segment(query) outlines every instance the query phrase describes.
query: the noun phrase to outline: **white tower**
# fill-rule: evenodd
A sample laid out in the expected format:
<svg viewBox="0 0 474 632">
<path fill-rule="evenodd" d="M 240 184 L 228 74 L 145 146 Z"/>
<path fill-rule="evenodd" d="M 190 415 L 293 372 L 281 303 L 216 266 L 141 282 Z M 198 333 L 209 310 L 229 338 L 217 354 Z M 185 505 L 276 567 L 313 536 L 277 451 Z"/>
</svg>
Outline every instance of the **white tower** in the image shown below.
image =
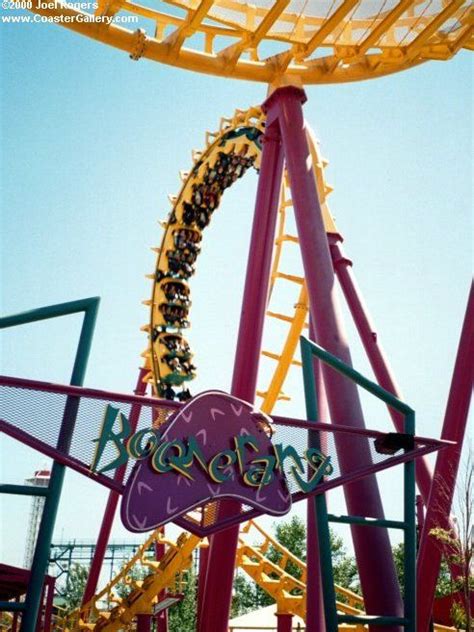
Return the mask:
<svg viewBox="0 0 474 632">
<path fill-rule="evenodd" d="M 31 568 L 34 554 L 35 546 L 42 514 L 45 501 L 45 498 L 41 496 L 33 496 L 32 499 L 27 532 L 27 536 L 24 563 L 24 567 L 28 569 Z M 32 478 L 25 480 L 26 485 L 41 487 L 48 487 L 51 474 L 49 470 L 37 470 Z"/>
</svg>

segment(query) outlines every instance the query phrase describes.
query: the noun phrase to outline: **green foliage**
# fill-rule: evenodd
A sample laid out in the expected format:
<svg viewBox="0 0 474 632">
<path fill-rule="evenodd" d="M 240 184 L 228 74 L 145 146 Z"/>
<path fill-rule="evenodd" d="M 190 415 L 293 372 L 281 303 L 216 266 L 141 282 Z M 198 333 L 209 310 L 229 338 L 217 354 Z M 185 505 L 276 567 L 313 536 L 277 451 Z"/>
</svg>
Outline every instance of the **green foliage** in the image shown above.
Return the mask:
<svg viewBox="0 0 474 632">
<path fill-rule="evenodd" d="M 71 565 L 67 576 L 65 589 L 63 594 L 64 604 L 64 608 L 67 613 L 71 612 L 80 605 L 87 580 L 88 575 L 88 571 L 87 567 L 76 563 Z"/>
<path fill-rule="evenodd" d="M 350 555 L 347 552 L 342 538 L 330 530 L 330 537 L 333 566 L 334 580 L 335 584 L 353 591 L 360 594 L 360 587 L 357 566 L 354 558 Z"/>
<path fill-rule="evenodd" d="M 468 535 L 461 533 L 459 537 L 450 530 L 439 528 L 435 528 L 430 531 L 430 535 L 436 538 L 443 547 L 443 552 L 444 556 L 442 562 L 447 567 L 447 562 L 457 566 L 461 574 L 456 577 L 452 577 L 448 571 L 449 582 L 446 594 L 458 592 L 463 596 L 463 603 L 455 601 L 451 608 L 451 617 L 456 629 L 465 630 L 471 630 L 472 616 L 470 605 L 470 595 L 474 588 L 474 577 L 471 570 L 472 566 L 473 552 L 473 548 L 470 533 Z"/>
<path fill-rule="evenodd" d="M 289 521 L 284 521 L 276 524 L 275 531 L 275 538 L 282 546 L 286 548 L 298 558 L 305 562 L 306 560 L 306 526 L 303 520 L 297 516 L 293 516 Z"/>
<path fill-rule="evenodd" d="M 457 629 L 464 630 L 468 630 L 468 616 L 465 608 L 459 602 L 455 601 L 452 606 L 450 612 L 452 620 Z"/>
<path fill-rule="evenodd" d="M 474 588 L 474 576 L 473 572 L 474 556 L 474 454 L 470 446 L 462 468 L 459 473 L 455 470 L 451 473 L 457 478 L 456 485 L 456 515 L 452 520 L 454 528 L 447 529 L 440 526 L 431 529 L 429 535 L 439 543 L 443 558 L 451 567 L 450 593 L 456 593 L 460 597 L 459 602 L 453 604 L 451 611 L 452 620 L 458 629 L 467 630 L 474 630 L 474 614 L 471 608 L 471 599 Z M 438 483 L 440 514 L 452 505 L 452 492 L 443 479 Z"/>
<path fill-rule="evenodd" d="M 240 571 L 236 575 L 234 581 L 234 590 L 231 611 L 231 616 L 235 617 L 274 603 L 273 599 L 256 584 L 252 581 L 248 581 Z"/>
<path fill-rule="evenodd" d="M 181 591 L 184 595 L 184 599 L 180 602 L 169 609 L 168 614 L 168 620 L 169 632 L 195 632 L 196 628 L 197 602 L 197 583 L 195 574 L 189 570 L 185 575 L 185 579 Z"/>
<path fill-rule="evenodd" d="M 195 632 L 196 627 L 197 603 L 197 593 L 196 578 L 193 572 L 189 571 L 183 574 L 181 585 L 179 592 L 184 595 L 183 600 L 171 607 L 168 611 L 168 626 L 169 632 Z M 126 580 L 118 583 L 116 587 L 116 591 L 119 596 L 123 598 L 127 596 L 132 590 L 134 581 L 141 581 L 152 571 L 148 568 L 137 565 L 131 569 Z"/>
<path fill-rule="evenodd" d="M 117 583 L 115 591 L 119 597 L 124 598 L 128 596 L 133 589 L 133 583 L 136 581 L 140 581 L 144 579 L 151 571 L 149 568 L 137 565 L 128 572 L 127 578 Z"/>
<path fill-rule="evenodd" d="M 443 559 L 441 566 L 437 584 L 435 596 L 438 597 L 442 597 L 451 594 L 453 589 L 449 568 L 447 562 Z M 398 579 L 403 595 L 404 589 L 404 547 L 403 543 L 400 543 L 393 548 L 393 555 Z"/>
</svg>

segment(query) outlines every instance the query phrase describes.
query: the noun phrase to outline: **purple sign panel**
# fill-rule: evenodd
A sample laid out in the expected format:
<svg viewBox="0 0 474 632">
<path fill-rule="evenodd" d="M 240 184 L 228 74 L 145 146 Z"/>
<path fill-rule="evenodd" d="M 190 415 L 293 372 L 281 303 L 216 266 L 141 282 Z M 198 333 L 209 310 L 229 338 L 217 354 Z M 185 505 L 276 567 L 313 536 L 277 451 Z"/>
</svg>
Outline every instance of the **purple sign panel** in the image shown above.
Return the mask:
<svg viewBox="0 0 474 632">
<path fill-rule="evenodd" d="M 273 515 L 283 515 L 291 509 L 291 498 L 281 464 L 285 457 L 285 449 L 271 442 L 268 419 L 261 413 L 256 413 L 251 405 L 222 392 L 210 391 L 200 394 L 191 400 L 158 429 L 141 431 L 129 440 L 127 449 L 130 456 L 138 459 L 127 482 L 121 506 L 121 517 L 126 528 L 135 532 L 148 531 L 173 520 L 210 501 L 228 498 Z"/>
</svg>

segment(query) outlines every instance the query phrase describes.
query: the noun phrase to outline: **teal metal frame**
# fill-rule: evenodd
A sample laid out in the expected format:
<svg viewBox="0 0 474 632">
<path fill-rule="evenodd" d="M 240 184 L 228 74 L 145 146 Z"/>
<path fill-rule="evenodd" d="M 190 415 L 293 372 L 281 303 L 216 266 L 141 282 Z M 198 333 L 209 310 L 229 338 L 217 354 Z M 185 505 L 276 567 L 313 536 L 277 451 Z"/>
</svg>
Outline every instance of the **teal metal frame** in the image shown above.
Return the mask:
<svg viewBox="0 0 474 632">
<path fill-rule="evenodd" d="M 404 521 L 380 520 L 358 516 L 336 516 L 328 513 L 324 494 L 318 494 L 314 496 L 320 551 L 320 559 L 324 607 L 327 632 L 337 632 L 339 624 L 367 624 L 381 626 L 402 625 L 407 632 L 416 632 L 416 506 L 415 483 L 415 462 L 413 458 L 404 463 Z M 331 552 L 329 522 L 401 529 L 404 533 L 404 617 L 360 615 L 341 615 L 337 613 Z M 406 404 L 307 338 L 301 336 L 300 343 L 307 419 L 318 422 L 318 405 L 314 364 L 315 359 L 331 367 L 403 415 L 405 434 L 415 436 L 415 412 Z M 313 431 L 310 434 L 310 444 L 319 447 L 319 432 Z"/>
<path fill-rule="evenodd" d="M 34 632 L 40 610 L 44 579 L 47 569 L 52 538 L 66 469 L 65 465 L 54 460 L 48 487 L 33 491 L 32 486 L 12 485 L 0 485 L 0 493 L 10 493 L 24 495 L 42 495 L 46 498 L 39 529 L 26 596 L 25 603 L 0 602 L 0 611 L 22 611 L 21 632 Z M 100 300 L 98 296 L 75 301 L 47 306 L 0 318 L 0 329 L 7 328 L 84 312 L 83 321 L 73 367 L 70 384 L 76 386 L 83 386 Z M 57 443 L 57 448 L 65 452 L 69 451 L 79 406 L 79 398 L 75 396 L 68 396 Z"/>
</svg>

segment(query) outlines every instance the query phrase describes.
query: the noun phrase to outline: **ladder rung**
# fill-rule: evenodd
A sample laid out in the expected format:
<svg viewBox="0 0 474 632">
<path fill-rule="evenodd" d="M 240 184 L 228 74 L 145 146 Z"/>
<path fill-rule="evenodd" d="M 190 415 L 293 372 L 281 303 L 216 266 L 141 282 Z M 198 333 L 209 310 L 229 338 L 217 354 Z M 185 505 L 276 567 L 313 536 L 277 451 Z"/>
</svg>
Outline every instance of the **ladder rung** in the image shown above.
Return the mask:
<svg viewBox="0 0 474 632">
<path fill-rule="evenodd" d="M 284 234 L 276 238 L 275 243 L 278 244 L 284 242 L 300 243 L 299 242 L 298 237 L 292 235 Z"/>
<path fill-rule="evenodd" d="M 301 285 L 304 283 L 304 277 L 297 276 L 284 273 L 280 272 L 277 272 L 275 277 L 287 280 Z"/>
<path fill-rule="evenodd" d="M 280 393 L 277 398 L 278 401 L 290 401 L 291 399 L 291 397 L 281 392 Z M 266 397 L 267 393 L 268 392 L 261 391 L 257 391 L 256 395 L 264 399 Z"/>
<path fill-rule="evenodd" d="M 273 359 L 280 362 L 281 356 L 268 351 L 263 350 L 262 353 L 263 356 Z M 302 366 L 301 362 L 296 360 L 292 360 L 290 364 L 297 366 Z"/>
<path fill-rule="evenodd" d="M 285 322 L 292 323 L 293 321 L 293 317 L 282 314 L 269 311 L 267 311 L 266 314 L 267 316 L 281 320 Z"/>
</svg>

